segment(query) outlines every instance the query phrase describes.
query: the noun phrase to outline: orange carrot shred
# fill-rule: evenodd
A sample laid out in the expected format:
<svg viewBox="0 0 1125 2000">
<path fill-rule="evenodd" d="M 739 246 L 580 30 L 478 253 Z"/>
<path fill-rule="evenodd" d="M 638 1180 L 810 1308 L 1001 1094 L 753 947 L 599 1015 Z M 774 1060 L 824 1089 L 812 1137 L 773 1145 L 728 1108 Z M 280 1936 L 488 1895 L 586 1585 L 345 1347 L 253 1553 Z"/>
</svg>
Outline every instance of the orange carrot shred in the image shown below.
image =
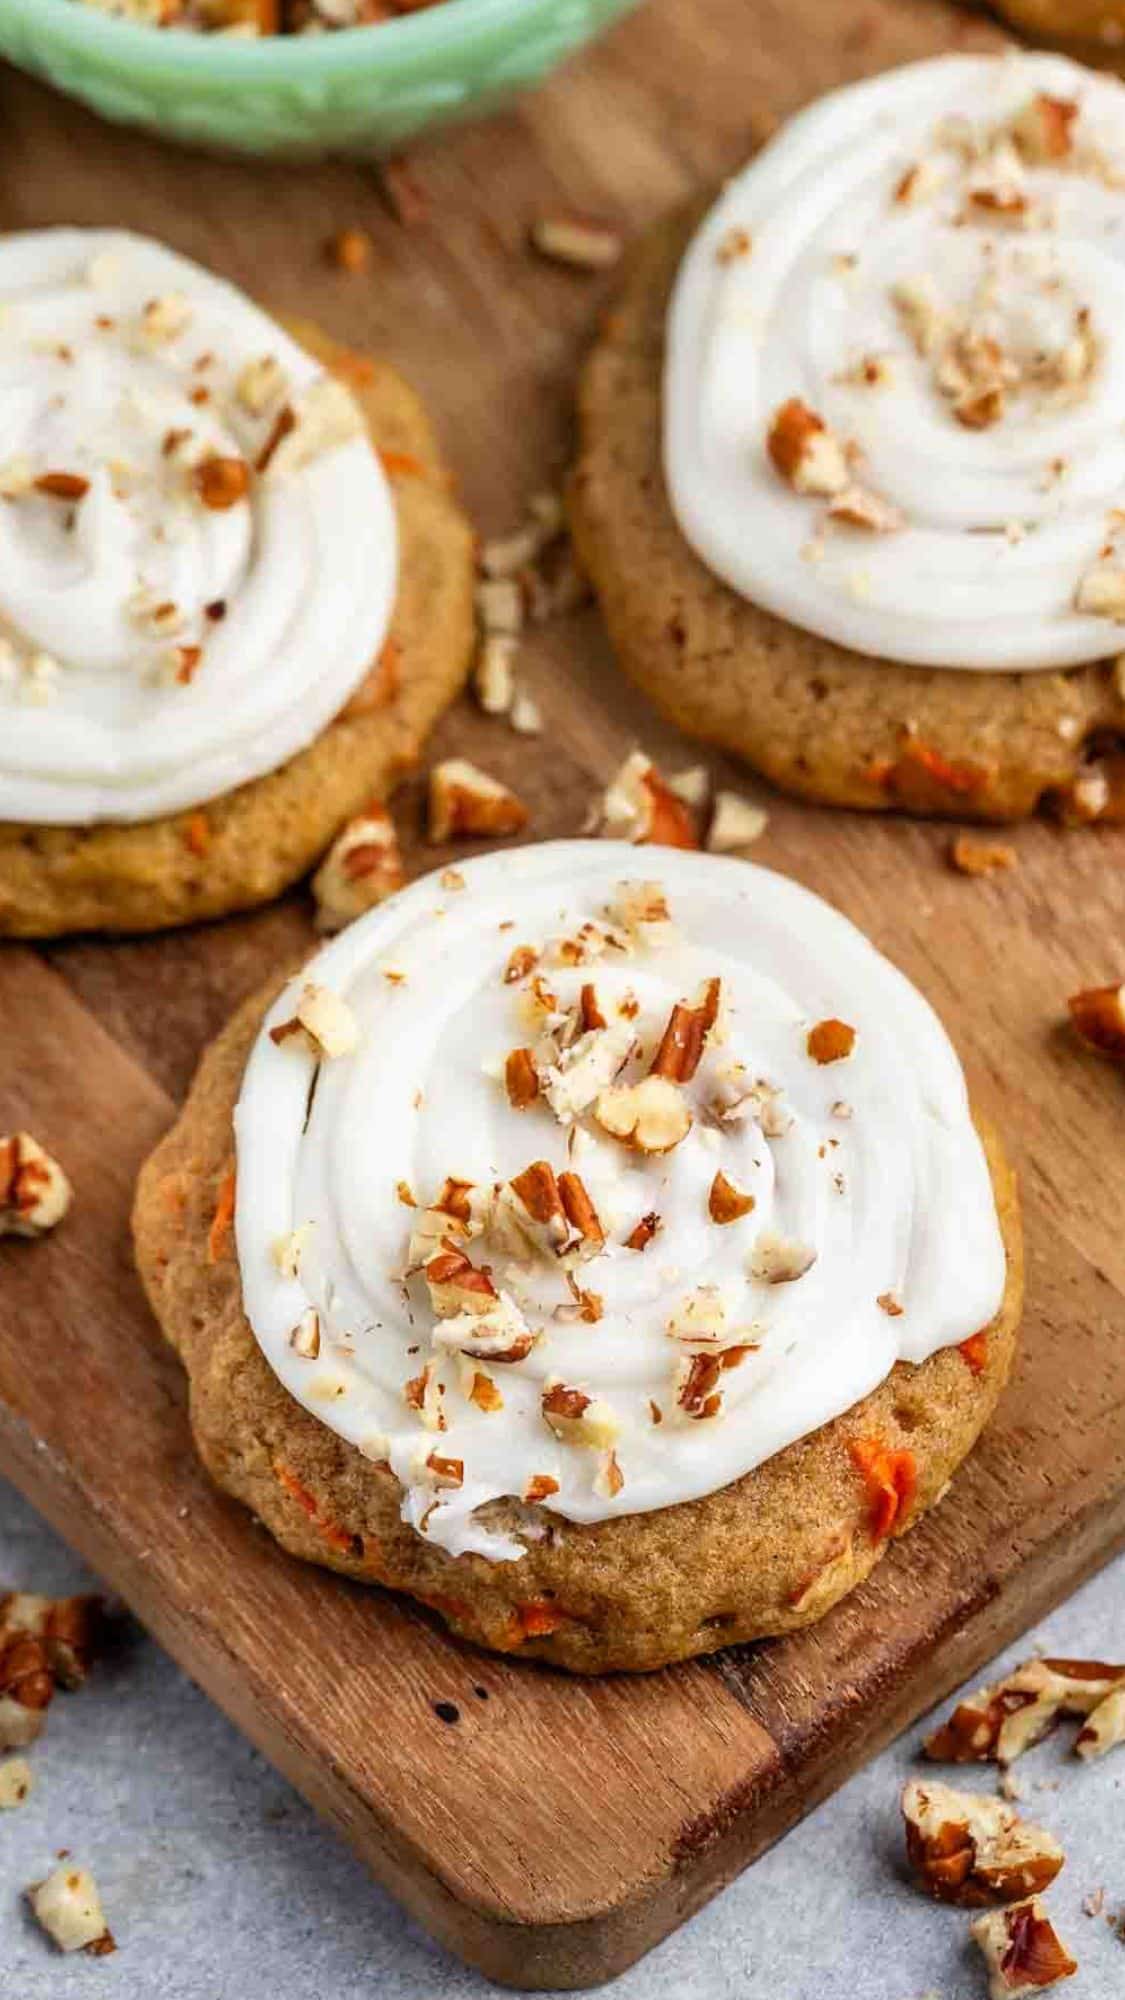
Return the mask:
<svg viewBox="0 0 1125 2000">
<path fill-rule="evenodd" d="M 234 1212 L 235 1194 L 235 1170 L 231 1166 L 220 1185 L 213 1217 L 208 1236 L 208 1263 L 214 1265 L 224 1255 L 230 1235 Z"/>
<path fill-rule="evenodd" d="M 869 1531 L 874 1542 L 880 1542 L 888 1537 L 908 1512 L 917 1491 L 917 1467 L 913 1453 L 907 1449 L 894 1450 L 876 1439 L 854 1440 L 849 1447 L 852 1460 L 863 1477 L 870 1506 Z"/>
</svg>

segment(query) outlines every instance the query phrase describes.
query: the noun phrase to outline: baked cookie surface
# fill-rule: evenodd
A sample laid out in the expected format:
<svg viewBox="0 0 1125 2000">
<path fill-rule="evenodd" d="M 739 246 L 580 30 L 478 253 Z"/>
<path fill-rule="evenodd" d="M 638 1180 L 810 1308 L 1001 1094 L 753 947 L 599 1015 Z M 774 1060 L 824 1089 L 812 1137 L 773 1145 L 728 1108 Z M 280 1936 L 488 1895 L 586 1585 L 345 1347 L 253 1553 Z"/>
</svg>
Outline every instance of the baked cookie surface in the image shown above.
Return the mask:
<svg viewBox="0 0 1125 2000">
<path fill-rule="evenodd" d="M 971 671 L 906 665 L 854 651 L 771 613 L 729 587 L 691 549 L 672 512 L 663 471 L 662 398 L 669 302 L 685 253 L 712 204 L 710 197 L 657 227 L 635 252 L 619 298 L 603 324 L 580 385 L 580 449 L 570 485 L 569 507 L 577 549 L 597 592 L 619 663 L 665 714 L 690 734 L 735 752 L 784 789 L 815 801 L 874 810 L 895 809 L 989 821 L 1018 820 L 1046 803 L 1075 818 L 1114 817 L 1125 734 L 1125 686 L 1113 661 L 1044 671 Z M 1115 627 L 1106 626 L 1106 651 L 1116 648 Z"/>
<path fill-rule="evenodd" d="M 391 483 L 399 530 L 399 585 L 390 630 L 366 680 L 317 738 L 278 768 L 200 805 L 150 820 L 83 827 L 0 823 L 0 937 L 45 937 L 90 929 L 140 933 L 251 908 L 278 895 L 316 861 L 345 822 L 373 797 L 382 797 L 416 760 L 427 732 L 459 690 L 468 669 L 474 636 L 472 533 L 456 501 L 428 419 L 418 398 L 392 366 L 346 350 L 309 323 L 289 323 L 285 331 L 353 394 Z"/>
<path fill-rule="evenodd" d="M 262 1350 L 247 1317 L 232 1224 L 234 1148 L 232 1117 L 250 1054 L 278 988 L 249 1001 L 204 1057 L 183 1113 L 141 1173 L 134 1216 L 138 1264 L 153 1310 L 190 1377 L 190 1422 L 199 1452 L 215 1482 L 251 1508 L 289 1552 L 356 1578 L 406 1592 L 435 1609 L 458 1635 L 497 1650 L 543 1659 L 575 1671 L 641 1670 L 814 1622 L 869 1573 L 896 1537 L 934 1505 L 991 1414 L 1011 1368 L 1022 1299 L 1022 1256 L 1016 1183 L 994 1134 L 980 1126 L 1006 1261 L 1001 1307 L 979 1335 L 935 1353 L 917 1366 L 900 1361 L 875 1389 L 838 1417 L 771 1455 L 742 1477 L 683 1502 L 603 1519 L 573 1520 L 546 1505 L 496 1498 L 479 1511 L 487 1531 L 523 1541 L 518 1561 L 494 1561 L 470 1550 L 453 1553 L 404 1522 L 403 1487 L 373 1447 L 367 1455 L 289 1393 Z M 598 1284 L 597 1264 L 582 1266 L 584 1282 Z M 507 1395 L 511 1371 L 493 1370 Z M 436 1452 L 461 1447 L 431 1437 Z"/>
</svg>

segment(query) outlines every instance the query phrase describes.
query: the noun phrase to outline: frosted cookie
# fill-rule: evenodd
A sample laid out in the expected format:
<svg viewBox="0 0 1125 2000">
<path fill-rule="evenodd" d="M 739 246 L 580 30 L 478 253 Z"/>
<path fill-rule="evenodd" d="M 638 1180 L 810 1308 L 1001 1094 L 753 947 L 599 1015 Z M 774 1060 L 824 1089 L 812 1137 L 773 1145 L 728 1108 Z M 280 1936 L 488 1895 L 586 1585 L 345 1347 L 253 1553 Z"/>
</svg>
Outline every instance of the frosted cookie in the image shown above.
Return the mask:
<svg viewBox="0 0 1125 2000">
<path fill-rule="evenodd" d="M 53 230 L 0 239 L 0 936 L 41 936 L 90 927 L 146 931 L 270 899 L 316 860 L 343 823 L 402 770 L 463 679 L 472 642 L 472 544 L 419 403 L 392 369 L 341 349 L 310 327 L 286 332 L 240 292 L 154 242 L 117 232 Z"/>
<path fill-rule="evenodd" d="M 636 881 L 637 850 L 597 840 L 528 847 L 422 880 L 355 924 L 272 995 L 248 1004 L 205 1057 L 181 1118 L 143 1170 L 134 1214 L 139 1267 L 159 1322 L 190 1373 L 192 1425 L 204 1463 L 295 1554 L 420 1597 L 466 1638 L 582 1671 L 648 1667 L 811 1622 L 853 1587 L 938 1497 L 993 1409 L 1011 1363 L 1022 1289 L 1015 1185 L 996 1140 L 973 1121 L 958 1060 L 928 1004 L 843 917 L 789 880 L 741 862 L 664 850 L 645 853 L 655 879 Z"/>
<path fill-rule="evenodd" d="M 581 452 L 570 495 L 574 528 L 623 665 L 681 727 L 738 752 L 788 790 L 833 803 L 1010 820 L 1046 801 L 1083 820 L 1125 815 L 1125 682 L 1114 663 L 1125 636 L 1125 350 L 1119 337 L 1125 288 L 1125 91 L 1120 83 L 1051 56 L 938 58 L 835 93 L 798 117 L 727 188 L 705 215 L 675 218 L 643 245 L 590 361 L 581 396 Z"/>
</svg>

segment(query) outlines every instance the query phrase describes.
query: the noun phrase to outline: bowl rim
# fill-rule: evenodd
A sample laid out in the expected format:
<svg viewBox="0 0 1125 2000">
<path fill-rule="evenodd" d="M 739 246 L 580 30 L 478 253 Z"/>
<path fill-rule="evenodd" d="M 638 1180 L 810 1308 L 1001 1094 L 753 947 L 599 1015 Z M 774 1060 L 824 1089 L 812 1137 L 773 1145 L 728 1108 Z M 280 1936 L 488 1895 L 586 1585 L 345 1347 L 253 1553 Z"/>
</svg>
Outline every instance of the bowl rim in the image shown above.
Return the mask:
<svg viewBox="0 0 1125 2000">
<path fill-rule="evenodd" d="M 157 28 L 105 13 L 81 0 L 0 0 L 0 26 L 15 19 L 25 25 L 34 39 L 65 44 L 79 56 L 113 57 L 150 68 L 248 84 L 256 79 L 336 74 L 359 60 L 365 62 L 422 59 L 454 49 L 509 26 L 524 26 L 554 12 L 563 0 L 435 0 L 435 4 L 394 19 L 311 36 L 283 35 L 248 37 Z M 606 0 L 609 6 L 621 12 L 630 0 Z"/>
</svg>

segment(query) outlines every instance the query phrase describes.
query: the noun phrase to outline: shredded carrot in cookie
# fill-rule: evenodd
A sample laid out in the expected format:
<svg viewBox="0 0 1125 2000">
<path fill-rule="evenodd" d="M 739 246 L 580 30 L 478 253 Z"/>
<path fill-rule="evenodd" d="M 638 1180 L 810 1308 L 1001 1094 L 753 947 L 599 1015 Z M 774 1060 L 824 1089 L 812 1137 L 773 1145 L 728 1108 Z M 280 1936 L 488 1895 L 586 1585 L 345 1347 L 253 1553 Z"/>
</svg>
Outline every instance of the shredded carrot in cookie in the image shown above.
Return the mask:
<svg viewBox="0 0 1125 2000">
<path fill-rule="evenodd" d="M 382 449 L 379 454 L 384 469 L 390 478 L 401 477 L 424 477 L 426 469 L 422 462 L 412 454 L 394 450 Z"/>
<path fill-rule="evenodd" d="M 891 1534 L 909 1511 L 917 1490 L 917 1467 L 913 1453 L 907 1449 L 893 1450 L 877 1439 L 853 1440 L 849 1447 L 853 1462 L 863 1476 L 870 1505 L 869 1530 L 873 1542 L 880 1542 Z"/>
<path fill-rule="evenodd" d="M 308 1490 L 291 1470 L 280 1462 L 274 1462 L 274 1475 L 285 1492 L 301 1507 L 326 1542 L 337 1551 L 358 1558 L 362 1556 L 372 1568 L 376 1560 L 376 1550 L 363 1537 L 352 1533 L 323 1516 L 314 1495 Z"/>
<path fill-rule="evenodd" d="M 969 795 L 987 786 L 991 772 L 984 766 L 967 761 L 959 762 L 948 759 L 940 751 L 914 738 L 909 738 L 904 746 L 896 769 L 913 766 L 930 777 L 942 788 L 958 795 Z"/>
<path fill-rule="evenodd" d="M 191 814 L 184 828 L 183 835 L 184 843 L 192 854 L 201 857 L 207 853 L 211 843 L 211 828 L 206 814 L 200 810 Z"/>
<path fill-rule="evenodd" d="M 566 1614 L 558 1610 L 546 1600 L 540 1599 L 520 1604 L 513 1615 L 513 1622 L 518 1628 L 521 1639 L 548 1635 L 561 1627 L 566 1621 Z"/>
<path fill-rule="evenodd" d="M 988 1354 L 987 1333 L 984 1329 L 971 1336 L 959 1345 L 957 1350 L 975 1377 L 983 1373 L 987 1365 Z"/>
<path fill-rule="evenodd" d="M 218 1262 L 225 1253 L 230 1235 L 234 1212 L 235 1192 L 235 1170 L 231 1166 L 220 1185 L 213 1217 L 208 1236 L 208 1262 L 213 1265 Z"/>
</svg>

